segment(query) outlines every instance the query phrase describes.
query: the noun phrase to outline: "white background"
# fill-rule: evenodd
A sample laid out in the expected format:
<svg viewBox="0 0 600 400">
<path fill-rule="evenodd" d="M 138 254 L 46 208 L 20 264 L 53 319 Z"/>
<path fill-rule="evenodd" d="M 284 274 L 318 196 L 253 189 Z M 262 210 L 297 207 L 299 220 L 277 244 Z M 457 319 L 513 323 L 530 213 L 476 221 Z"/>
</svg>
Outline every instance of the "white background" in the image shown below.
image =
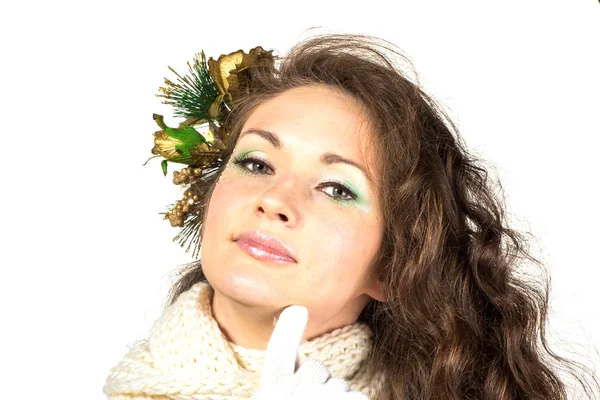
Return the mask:
<svg viewBox="0 0 600 400">
<path fill-rule="evenodd" d="M 372 0 L 356 2 L 312 1 L 288 2 L 102 2 L 14 2 L 0 6 L 1 151 L 2 209 L 0 252 L 2 321 L 1 336 L 2 398 L 104 399 L 101 389 L 110 368 L 126 353 L 128 344 L 142 338 L 161 310 L 173 270 L 192 259 L 170 239 L 178 232 L 158 214 L 179 197 L 179 188 L 162 176 L 158 158 L 141 167 L 151 153 L 155 125 L 151 113 L 171 113 L 155 96 L 165 77 L 173 78 L 166 65 L 185 72 L 185 63 L 203 48 L 209 57 L 259 45 L 283 55 L 292 44 L 314 33 L 337 32 L 367 34 L 384 38 L 399 46 L 412 60 L 425 90 L 445 105 L 470 149 L 494 165 L 503 185 L 514 227 L 533 233 L 532 251 L 547 264 L 552 274 L 550 332 L 560 354 L 580 353 L 583 361 L 599 370 L 600 322 L 598 205 L 600 112 L 600 5 L 594 0 L 532 1 L 405 1 L 390 9 L 390 2 Z"/>
</svg>

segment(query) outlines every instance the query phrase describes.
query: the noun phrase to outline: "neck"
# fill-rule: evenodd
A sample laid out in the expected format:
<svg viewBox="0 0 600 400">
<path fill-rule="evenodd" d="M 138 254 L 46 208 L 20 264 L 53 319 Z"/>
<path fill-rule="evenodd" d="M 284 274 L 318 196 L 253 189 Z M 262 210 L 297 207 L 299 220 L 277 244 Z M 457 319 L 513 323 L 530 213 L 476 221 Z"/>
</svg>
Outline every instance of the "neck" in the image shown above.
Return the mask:
<svg viewBox="0 0 600 400">
<path fill-rule="evenodd" d="M 274 318 L 279 314 L 274 310 L 268 311 L 264 310 L 260 310 L 255 307 L 242 304 L 215 291 L 212 300 L 212 308 L 213 316 L 222 331 L 228 339 L 231 342 L 246 348 L 251 349 L 265 350 L 269 339 L 273 331 L 274 325 Z"/>
<path fill-rule="evenodd" d="M 241 303 L 235 299 L 218 292 L 214 291 L 212 302 L 212 314 L 220 329 L 230 342 L 248 349 L 266 350 L 268 342 L 273 332 L 276 321 L 283 309 L 263 307 L 265 305 L 250 305 Z M 356 322 L 358 316 L 368 301 L 368 296 L 361 299 L 359 306 L 351 313 L 340 313 L 325 321 L 320 321 L 309 314 L 309 319 L 303 337 L 303 341 L 307 341 L 331 331 Z"/>
</svg>

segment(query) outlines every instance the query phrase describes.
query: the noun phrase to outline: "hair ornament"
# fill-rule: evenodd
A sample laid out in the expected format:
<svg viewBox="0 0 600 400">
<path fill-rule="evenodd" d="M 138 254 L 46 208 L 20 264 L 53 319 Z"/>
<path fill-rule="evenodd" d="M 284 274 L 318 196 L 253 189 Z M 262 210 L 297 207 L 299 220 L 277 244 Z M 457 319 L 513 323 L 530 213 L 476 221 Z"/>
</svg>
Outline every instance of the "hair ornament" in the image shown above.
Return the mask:
<svg viewBox="0 0 600 400">
<path fill-rule="evenodd" d="M 165 87 L 160 87 L 157 96 L 164 98 L 163 104 L 171 104 L 174 109 L 174 116 L 186 118 L 176 128 L 167 126 L 162 115 L 153 114 L 153 118 L 160 129 L 154 133 L 154 146 L 150 151 L 155 155 L 149 158 L 162 157 L 161 168 L 166 177 L 169 162 L 187 165 L 182 170 L 173 172 L 173 183 L 185 187 L 183 198 L 172 204 L 164 215 L 164 219 L 168 219 L 173 227 L 181 227 L 180 233 L 172 240 L 178 240 L 182 247 L 189 241 L 186 253 L 193 246 L 192 257 L 198 255 L 202 212 L 204 204 L 197 204 L 201 194 L 201 181 L 208 178 L 221 167 L 226 157 L 229 133 L 223 124 L 231 110 L 230 104 L 238 95 L 249 93 L 251 82 L 250 67 L 272 67 L 277 57 L 272 55 L 273 50 L 266 51 L 258 45 L 247 53 L 241 50 L 221 56 L 215 61 L 212 57 L 207 60 L 203 51 L 195 56 L 192 63 L 188 63 L 189 75 L 182 76 L 168 67 L 177 77 L 176 83 L 165 78 Z"/>
</svg>

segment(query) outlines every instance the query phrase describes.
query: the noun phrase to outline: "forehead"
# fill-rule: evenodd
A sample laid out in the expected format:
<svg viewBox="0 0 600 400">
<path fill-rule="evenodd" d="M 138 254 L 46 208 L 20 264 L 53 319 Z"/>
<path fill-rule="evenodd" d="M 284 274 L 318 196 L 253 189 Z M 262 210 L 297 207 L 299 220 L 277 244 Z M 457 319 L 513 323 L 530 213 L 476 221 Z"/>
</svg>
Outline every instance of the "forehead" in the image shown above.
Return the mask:
<svg viewBox="0 0 600 400">
<path fill-rule="evenodd" d="M 308 152 L 311 150 L 319 154 L 329 150 L 346 157 L 352 158 L 364 165 L 371 162 L 370 146 L 369 142 L 373 137 L 366 112 L 358 100 L 346 94 L 323 85 L 311 85 L 288 90 L 258 106 L 250 116 L 244 125 L 242 132 L 248 129 L 261 129 L 268 130 L 276 134 L 283 144 L 283 150 Z"/>
<path fill-rule="evenodd" d="M 284 115 L 270 115 L 272 120 L 279 116 L 289 118 L 289 117 L 302 119 L 302 115 L 309 115 L 316 119 L 314 124 L 329 124 L 340 125 L 355 124 L 362 120 L 366 120 L 366 114 L 358 100 L 333 88 L 322 85 L 313 85 L 294 88 L 283 92 L 259 105 L 248 121 L 252 120 L 263 119 L 275 109 Z"/>
</svg>

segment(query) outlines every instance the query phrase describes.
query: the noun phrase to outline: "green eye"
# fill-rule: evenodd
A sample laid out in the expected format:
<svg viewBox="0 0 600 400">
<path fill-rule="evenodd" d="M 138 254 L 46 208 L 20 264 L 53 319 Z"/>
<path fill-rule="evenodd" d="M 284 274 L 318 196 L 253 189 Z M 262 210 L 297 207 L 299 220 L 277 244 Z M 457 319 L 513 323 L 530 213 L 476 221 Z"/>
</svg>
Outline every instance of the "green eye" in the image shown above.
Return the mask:
<svg viewBox="0 0 600 400">
<path fill-rule="evenodd" d="M 322 183 L 319 187 L 331 188 L 331 190 L 324 190 L 322 191 L 336 201 L 341 202 L 349 202 L 356 201 L 358 197 L 350 188 L 345 185 L 334 181 Z"/>
<path fill-rule="evenodd" d="M 244 173 L 251 175 L 270 175 L 274 173 L 273 169 L 267 162 L 256 157 L 248 157 L 243 155 L 239 155 L 233 158 L 232 163 Z M 339 203 L 347 203 L 356 202 L 359 196 L 350 188 L 346 185 L 342 183 L 334 181 L 329 181 L 323 183 L 318 186 L 319 189 L 333 200 Z M 326 188 L 326 190 L 321 189 Z"/>
<path fill-rule="evenodd" d="M 236 156 L 231 162 L 243 171 L 243 172 L 254 175 L 263 175 L 268 174 L 267 170 L 273 171 L 269 164 L 262 160 L 254 157 L 248 157 Z"/>
</svg>

